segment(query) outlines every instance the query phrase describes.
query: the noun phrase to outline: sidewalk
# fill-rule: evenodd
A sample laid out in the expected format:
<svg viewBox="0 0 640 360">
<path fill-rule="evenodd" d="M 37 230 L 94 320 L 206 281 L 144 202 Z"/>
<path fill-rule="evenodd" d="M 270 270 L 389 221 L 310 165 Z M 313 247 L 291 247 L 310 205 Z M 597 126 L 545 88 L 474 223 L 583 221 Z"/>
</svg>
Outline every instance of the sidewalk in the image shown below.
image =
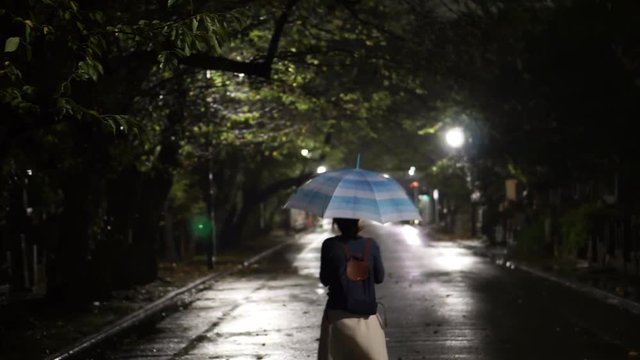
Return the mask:
<svg viewBox="0 0 640 360">
<path fill-rule="evenodd" d="M 479 255 L 489 258 L 498 265 L 514 269 L 516 268 L 561 284 L 613 305 L 623 308 L 635 314 L 640 314 L 640 278 L 624 274 L 616 270 L 597 267 L 588 267 L 586 263 L 568 264 L 549 259 L 545 260 L 532 260 L 518 259 L 512 256 L 507 246 L 502 245 L 494 246 L 481 239 L 456 239 L 455 241 L 461 246 L 470 250 Z"/>
<path fill-rule="evenodd" d="M 204 260 L 185 263 L 161 263 L 158 280 L 148 284 L 127 290 L 113 291 L 109 298 L 96 300 L 86 304 L 82 308 L 50 304 L 44 299 L 37 298 L 0 305 L 0 358 L 4 360 L 25 359 L 44 359 L 56 354 L 66 354 L 56 358 L 65 358 L 81 346 L 91 346 L 119 332 L 128 326 L 143 321 L 145 317 L 163 315 L 169 306 L 178 307 L 171 304 L 162 304 L 178 302 L 177 298 L 186 296 L 218 276 L 243 269 L 280 246 L 291 240 L 295 235 L 282 235 L 262 239 L 235 251 L 228 252 L 216 258 L 213 271 L 206 269 Z"/>
</svg>

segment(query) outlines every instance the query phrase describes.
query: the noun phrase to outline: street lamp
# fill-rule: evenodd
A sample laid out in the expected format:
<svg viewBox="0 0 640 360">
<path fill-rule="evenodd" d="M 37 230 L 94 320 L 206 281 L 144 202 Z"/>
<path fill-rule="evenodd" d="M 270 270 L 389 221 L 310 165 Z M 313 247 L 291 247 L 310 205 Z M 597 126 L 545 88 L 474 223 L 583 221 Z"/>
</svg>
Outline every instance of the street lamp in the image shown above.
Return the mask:
<svg viewBox="0 0 640 360">
<path fill-rule="evenodd" d="M 465 142 L 465 135 L 463 129 L 460 127 L 453 127 L 448 130 L 445 134 L 445 140 L 448 145 L 453 148 L 460 148 Z"/>
<path fill-rule="evenodd" d="M 434 189 L 433 191 L 434 207 L 434 217 L 436 225 L 438 225 L 439 221 L 439 212 L 438 205 L 439 193 L 438 189 Z"/>
<path fill-rule="evenodd" d="M 316 171 L 319 174 L 325 173 L 327 170 L 328 169 L 324 166 L 319 166 Z"/>
</svg>

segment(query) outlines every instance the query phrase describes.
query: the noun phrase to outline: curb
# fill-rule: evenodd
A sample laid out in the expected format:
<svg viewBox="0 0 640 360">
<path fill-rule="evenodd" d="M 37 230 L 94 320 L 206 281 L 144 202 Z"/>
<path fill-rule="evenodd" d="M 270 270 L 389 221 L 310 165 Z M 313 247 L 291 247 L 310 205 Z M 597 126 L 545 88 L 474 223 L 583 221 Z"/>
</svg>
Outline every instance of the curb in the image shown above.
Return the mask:
<svg viewBox="0 0 640 360">
<path fill-rule="evenodd" d="M 68 360 L 96 346 L 101 343 L 118 335 L 136 326 L 165 309 L 175 304 L 180 296 L 188 292 L 196 290 L 207 283 L 234 273 L 239 271 L 274 253 L 284 247 L 298 240 L 299 236 L 296 233 L 293 238 L 268 249 L 232 268 L 222 272 L 210 274 L 166 295 L 160 299 L 128 315 L 112 324 L 107 326 L 98 332 L 82 339 L 65 349 L 57 353 L 46 358 L 46 360 Z"/>
<path fill-rule="evenodd" d="M 605 302 L 611 305 L 617 306 L 636 315 L 640 315 L 640 303 L 635 302 L 630 300 L 591 286 L 572 281 L 566 279 L 524 264 L 509 259 L 508 263 L 510 263 L 512 267 L 527 272 L 531 274 L 551 281 L 580 292 L 598 300 Z M 491 257 L 491 255 L 484 247 L 470 246 L 466 246 L 463 244 L 459 244 L 459 246 L 486 257 Z"/>
</svg>

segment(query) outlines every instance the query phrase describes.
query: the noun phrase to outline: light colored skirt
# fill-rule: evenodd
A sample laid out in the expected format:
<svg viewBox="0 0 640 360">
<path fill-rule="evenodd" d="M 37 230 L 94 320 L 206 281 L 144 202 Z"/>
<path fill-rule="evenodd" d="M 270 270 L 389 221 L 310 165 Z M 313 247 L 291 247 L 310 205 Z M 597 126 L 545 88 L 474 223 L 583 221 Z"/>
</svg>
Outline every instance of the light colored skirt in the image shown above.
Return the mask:
<svg viewBox="0 0 640 360">
<path fill-rule="evenodd" d="M 341 310 L 325 310 L 322 322 L 318 353 L 318 360 L 388 360 L 388 356 L 384 331 L 382 327 L 382 321 L 378 315 L 365 316 L 352 314 Z"/>
</svg>

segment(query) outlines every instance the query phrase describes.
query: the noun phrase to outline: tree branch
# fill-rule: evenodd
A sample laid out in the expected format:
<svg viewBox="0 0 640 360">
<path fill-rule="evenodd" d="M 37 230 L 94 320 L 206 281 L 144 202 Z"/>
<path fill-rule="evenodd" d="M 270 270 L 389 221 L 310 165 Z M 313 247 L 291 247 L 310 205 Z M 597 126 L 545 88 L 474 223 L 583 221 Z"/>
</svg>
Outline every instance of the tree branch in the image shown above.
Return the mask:
<svg viewBox="0 0 640 360">
<path fill-rule="evenodd" d="M 262 61 L 254 61 L 244 62 L 217 56 L 212 56 L 204 54 L 194 54 L 180 59 L 179 62 L 184 65 L 193 67 L 239 73 L 261 77 L 269 80 L 271 76 L 272 66 L 285 26 L 292 10 L 299 0 L 289 0 L 276 22 L 276 25 L 270 40 L 266 56 Z"/>
<path fill-rule="evenodd" d="M 179 59 L 180 64 L 188 66 L 205 69 L 217 70 L 236 73 L 242 73 L 248 75 L 252 75 L 265 78 L 270 78 L 271 66 L 263 61 L 259 62 L 248 62 L 238 61 L 222 57 L 203 54 L 193 54 Z"/>
<path fill-rule="evenodd" d="M 305 172 L 295 177 L 282 179 L 275 182 L 265 187 L 254 192 L 251 197 L 246 197 L 251 199 L 251 204 L 258 204 L 266 200 L 272 195 L 277 192 L 294 186 L 298 186 L 306 182 L 314 174 Z"/>
<path fill-rule="evenodd" d="M 292 10 L 299 0 L 289 0 L 285 6 L 283 11 L 277 21 L 268 48 L 266 57 L 264 61 L 268 68 L 270 73 L 273 61 L 275 58 L 279 44 L 284 28 Z"/>
<path fill-rule="evenodd" d="M 339 3 L 344 6 L 345 9 L 358 21 L 365 25 L 369 26 L 383 34 L 385 34 L 396 40 L 405 41 L 406 39 L 402 36 L 384 27 L 373 22 L 363 18 L 356 10 L 353 3 L 349 1 L 345 0 L 340 0 Z"/>
</svg>

